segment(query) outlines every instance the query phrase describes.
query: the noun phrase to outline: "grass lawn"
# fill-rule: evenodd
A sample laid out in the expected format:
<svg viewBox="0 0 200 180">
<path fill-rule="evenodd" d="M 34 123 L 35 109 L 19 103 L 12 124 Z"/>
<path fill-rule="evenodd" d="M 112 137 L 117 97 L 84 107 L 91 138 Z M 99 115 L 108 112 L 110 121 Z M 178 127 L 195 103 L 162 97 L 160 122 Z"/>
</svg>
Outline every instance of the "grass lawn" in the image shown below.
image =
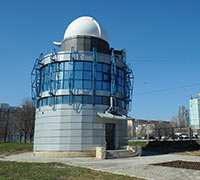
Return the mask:
<svg viewBox="0 0 200 180">
<path fill-rule="evenodd" d="M 33 150 L 33 144 L 27 143 L 0 143 L 0 157 L 6 156 L 10 155 L 15 154 L 26 152 L 29 152 Z"/>
<path fill-rule="evenodd" d="M 187 155 L 196 156 L 200 156 L 200 150 L 196 151 L 189 151 L 177 153 L 174 154 L 183 155 Z"/>
<path fill-rule="evenodd" d="M 132 146 L 136 146 L 136 145 L 144 147 L 147 146 L 148 142 L 149 141 L 132 141 L 127 143 L 129 144 L 127 145 Z"/>
<path fill-rule="evenodd" d="M 8 162 L 0 161 L 0 180 L 142 180 L 138 178 L 137 178 L 120 175 L 117 175 L 109 173 L 90 170 L 88 169 L 76 167 L 71 166 L 60 163 L 32 163 L 12 162 Z"/>
<path fill-rule="evenodd" d="M 140 180 L 142 179 L 132 177 L 103 172 L 91 170 L 85 168 L 75 167 L 67 165 L 60 163 L 34 163 L 18 162 L 14 162 L 0 161 L 0 180 L 95 180 Z M 33 144 L 25 143 L 0 143 L 0 157 L 3 157 L 9 155 L 26 152 L 32 151 L 33 147 Z"/>
</svg>

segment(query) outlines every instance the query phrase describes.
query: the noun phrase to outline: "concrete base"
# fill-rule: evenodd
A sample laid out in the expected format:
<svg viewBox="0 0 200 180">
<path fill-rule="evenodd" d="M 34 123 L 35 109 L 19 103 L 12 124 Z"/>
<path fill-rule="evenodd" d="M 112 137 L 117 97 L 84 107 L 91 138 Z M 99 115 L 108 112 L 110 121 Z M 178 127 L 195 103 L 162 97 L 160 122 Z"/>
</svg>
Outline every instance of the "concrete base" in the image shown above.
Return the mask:
<svg viewBox="0 0 200 180">
<path fill-rule="evenodd" d="M 104 147 L 96 147 L 96 158 L 102 160 L 102 159 L 106 159 L 106 148 Z"/>
<path fill-rule="evenodd" d="M 96 155 L 96 151 L 90 150 L 92 151 L 84 151 L 68 152 L 39 152 L 35 151 L 34 154 L 34 156 L 42 158 L 71 158 L 86 157 L 95 157 Z"/>
</svg>

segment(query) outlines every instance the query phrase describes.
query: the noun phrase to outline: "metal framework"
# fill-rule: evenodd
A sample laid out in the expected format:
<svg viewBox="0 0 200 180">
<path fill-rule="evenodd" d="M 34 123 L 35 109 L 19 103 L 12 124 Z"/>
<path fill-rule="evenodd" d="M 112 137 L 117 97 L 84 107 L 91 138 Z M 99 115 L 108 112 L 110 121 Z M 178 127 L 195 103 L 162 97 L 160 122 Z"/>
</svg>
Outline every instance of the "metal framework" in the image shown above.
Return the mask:
<svg viewBox="0 0 200 180">
<path fill-rule="evenodd" d="M 32 70 L 31 73 L 31 88 L 32 100 L 34 104 L 35 107 L 37 107 L 37 101 L 40 96 L 41 88 L 41 65 L 44 65 L 39 61 L 41 61 L 43 54 L 41 53 L 39 58 L 36 59 Z"/>
<path fill-rule="evenodd" d="M 92 94 L 93 94 L 92 99 L 92 103 L 94 106 L 95 102 L 95 98 L 94 97 L 96 93 L 95 94 L 96 90 L 96 72 L 97 58 L 97 49 L 95 48 L 93 48 L 93 65 L 92 63 L 93 67 L 93 71 L 91 72 L 93 72 L 92 81 Z"/>
<path fill-rule="evenodd" d="M 55 79 L 53 71 L 54 67 L 54 64 L 56 60 L 56 57 L 57 53 L 55 49 L 53 49 L 53 51 L 50 57 L 50 63 L 48 65 L 48 77 L 49 89 L 49 93 L 52 98 L 51 101 L 52 101 L 51 106 L 52 104 L 54 108 L 55 106 L 55 93 L 54 89 L 56 89 L 52 87 L 54 83 L 53 83 Z M 57 74 L 57 70 L 56 68 L 56 72 L 55 76 Z"/>
<path fill-rule="evenodd" d="M 70 69 L 69 74 L 69 104 L 72 105 L 73 101 L 73 97 L 74 81 L 74 75 L 75 77 L 74 70 L 76 68 L 74 68 L 75 52 L 75 48 L 73 47 L 71 47 L 70 59 L 69 66 L 72 66 L 68 69 Z"/>
<path fill-rule="evenodd" d="M 126 76 L 125 83 L 125 102 L 127 106 L 128 104 L 128 108 L 126 108 L 130 111 L 131 110 L 132 102 L 133 89 L 134 77 L 132 69 L 131 70 L 130 65 L 126 65 L 125 70 L 126 74 L 125 78 Z"/>
<path fill-rule="evenodd" d="M 115 95 L 116 91 L 116 62 L 115 57 L 114 50 L 112 47 L 111 52 L 111 93 L 110 102 L 110 106 L 108 110 L 107 109 L 107 113 L 109 111 L 116 111 L 116 99 Z"/>
</svg>

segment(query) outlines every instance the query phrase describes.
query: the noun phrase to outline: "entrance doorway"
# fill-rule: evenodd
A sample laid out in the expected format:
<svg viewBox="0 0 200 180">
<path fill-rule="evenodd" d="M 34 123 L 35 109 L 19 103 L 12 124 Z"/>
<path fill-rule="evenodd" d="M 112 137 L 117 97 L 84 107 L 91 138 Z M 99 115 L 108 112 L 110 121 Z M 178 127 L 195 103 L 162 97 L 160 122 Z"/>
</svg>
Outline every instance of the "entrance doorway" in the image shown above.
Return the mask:
<svg viewBox="0 0 200 180">
<path fill-rule="evenodd" d="M 110 123 L 106 123 L 106 149 L 109 150 L 114 150 L 115 148 L 115 124 Z"/>
</svg>

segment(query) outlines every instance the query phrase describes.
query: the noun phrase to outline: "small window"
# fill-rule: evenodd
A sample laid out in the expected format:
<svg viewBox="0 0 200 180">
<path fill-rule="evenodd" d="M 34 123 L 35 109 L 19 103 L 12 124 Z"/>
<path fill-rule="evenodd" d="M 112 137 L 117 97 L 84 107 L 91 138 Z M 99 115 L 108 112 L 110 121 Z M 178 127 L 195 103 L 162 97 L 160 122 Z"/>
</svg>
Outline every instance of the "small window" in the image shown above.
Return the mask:
<svg viewBox="0 0 200 180">
<path fill-rule="evenodd" d="M 73 103 L 82 103 L 82 96 L 73 96 Z"/>
<path fill-rule="evenodd" d="M 70 77 L 70 71 L 64 71 L 64 79 L 69 79 Z"/>
<path fill-rule="evenodd" d="M 69 80 L 64 80 L 64 84 L 63 88 L 65 89 L 69 89 Z"/>
<path fill-rule="evenodd" d="M 69 104 L 69 96 L 63 96 L 63 104 Z"/>
<path fill-rule="evenodd" d="M 73 68 L 73 63 L 71 62 L 65 62 L 64 69 L 65 70 L 72 70 Z"/>
<path fill-rule="evenodd" d="M 103 75 L 103 81 L 110 81 L 110 75 L 105 73 Z"/>
<path fill-rule="evenodd" d="M 102 64 L 101 63 L 97 63 L 96 70 L 97 71 L 98 71 L 102 72 Z"/>
<path fill-rule="evenodd" d="M 90 62 L 84 62 L 84 71 L 92 71 L 92 63 Z"/>
<path fill-rule="evenodd" d="M 74 83 L 74 89 L 82 89 L 82 80 L 75 80 Z"/>
<path fill-rule="evenodd" d="M 62 96 L 57 96 L 56 99 L 56 104 L 61 104 L 62 102 Z"/>
<path fill-rule="evenodd" d="M 75 70 L 83 70 L 83 62 L 75 62 Z"/>
<path fill-rule="evenodd" d="M 108 91 L 110 91 L 110 83 L 106 82 L 103 82 L 103 90 Z"/>
<path fill-rule="evenodd" d="M 84 71 L 84 79 L 86 79 L 91 80 L 92 78 L 92 72 L 88 71 Z"/>
<path fill-rule="evenodd" d="M 100 96 L 95 96 L 95 104 L 102 104 L 102 97 Z"/>
<path fill-rule="evenodd" d="M 103 65 L 103 72 L 111 73 L 110 72 L 111 68 L 110 70 L 110 65 L 104 64 Z"/>
<path fill-rule="evenodd" d="M 96 89 L 98 90 L 102 90 L 102 82 L 100 81 L 96 81 Z"/>
<path fill-rule="evenodd" d="M 84 81 L 84 89 L 92 89 L 92 85 L 91 81 L 85 80 Z"/>
<path fill-rule="evenodd" d="M 81 79 L 79 80 L 83 79 L 83 71 L 75 71 L 75 79 Z"/>
<path fill-rule="evenodd" d="M 59 80 L 60 81 L 56 81 L 56 89 L 61 89 L 62 85 L 61 87 L 61 81 Z"/>
<path fill-rule="evenodd" d="M 103 97 L 103 103 L 101 104 L 108 105 L 110 104 L 110 102 L 109 100 L 111 99 L 108 97 Z"/>
<path fill-rule="evenodd" d="M 83 96 L 83 104 L 92 104 L 92 96 Z"/>
<path fill-rule="evenodd" d="M 96 80 L 102 81 L 102 72 L 97 72 L 96 75 Z"/>
</svg>

